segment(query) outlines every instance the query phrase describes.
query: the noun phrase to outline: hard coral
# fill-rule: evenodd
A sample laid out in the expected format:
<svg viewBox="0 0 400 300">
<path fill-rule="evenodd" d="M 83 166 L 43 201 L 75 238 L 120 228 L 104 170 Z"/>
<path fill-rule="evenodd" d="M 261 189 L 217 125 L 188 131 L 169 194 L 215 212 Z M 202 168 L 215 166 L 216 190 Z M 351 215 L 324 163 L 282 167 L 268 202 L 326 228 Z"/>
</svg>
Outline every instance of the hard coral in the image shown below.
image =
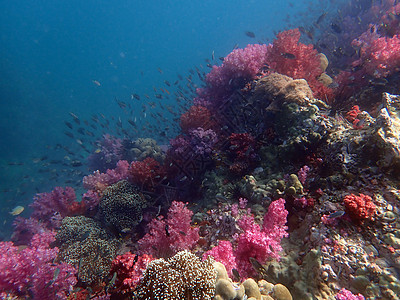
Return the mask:
<svg viewBox="0 0 400 300">
<path fill-rule="evenodd" d="M 142 254 L 148 253 L 156 257 L 167 257 L 185 249 L 191 249 L 197 242 L 199 238 L 198 229 L 191 227 L 191 219 L 193 214 L 194 213 L 187 208 L 185 203 L 181 202 L 173 201 L 168 211 L 167 218 L 165 219 L 161 216 L 152 220 L 148 226 L 149 227 L 149 231 L 143 238 L 138 241 L 139 247 Z"/>
<path fill-rule="evenodd" d="M 61 227 L 56 236 L 56 242 L 60 249 L 58 259 L 73 265 L 79 265 L 78 279 L 82 282 L 89 285 L 98 282 L 108 275 L 111 263 L 115 257 L 117 249 L 119 244 L 115 237 L 104 229 L 93 219 L 81 216 L 75 217 L 67 217 L 63 219 Z"/>
<path fill-rule="evenodd" d="M 0 242 L 0 290 L 10 292 L 23 298 L 48 300 L 59 299 L 67 299 L 69 293 L 77 282 L 75 276 L 76 270 L 72 266 L 65 263 L 57 264 L 54 263 L 58 253 L 58 248 L 50 248 L 50 243 L 54 241 L 54 233 L 48 231 L 40 234 L 36 234 L 32 239 L 30 246 L 22 250 L 14 245 L 10 242 Z"/>
<path fill-rule="evenodd" d="M 105 190 L 100 201 L 99 209 L 104 222 L 108 225 L 110 225 L 119 232 L 133 229 L 142 219 L 142 210 L 147 206 L 146 201 L 142 193 L 140 193 L 136 187 L 132 185 L 126 180 L 122 180 L 112 185 Z"/>
<path fill-rule="evenodd" d="M 209 300 L 213 299 L 217 272 L 213 266 L 213 262 L 212 258 L 202 261 L 193 254 L 187 251 L 181 251 L 174 256 L 166 260 L 162 259 L 153 260 L 148 265 L 143 278 L 140 282 L 137 288 L 136 299 L 141 300 L 141 299 L 178 300 L 186 299 L 197 300 Z"/>
<path fill-rule="evenodd" d="M 352 219 L 358 223 L 361 223 L 368 219 L 372 219 L 375 213 L 376 207 L 371 197 L 363 194 L 359 194 L 359 196 L 352 194 L 345 196 L 343 200 L 347 212 Z"/>
</svg>

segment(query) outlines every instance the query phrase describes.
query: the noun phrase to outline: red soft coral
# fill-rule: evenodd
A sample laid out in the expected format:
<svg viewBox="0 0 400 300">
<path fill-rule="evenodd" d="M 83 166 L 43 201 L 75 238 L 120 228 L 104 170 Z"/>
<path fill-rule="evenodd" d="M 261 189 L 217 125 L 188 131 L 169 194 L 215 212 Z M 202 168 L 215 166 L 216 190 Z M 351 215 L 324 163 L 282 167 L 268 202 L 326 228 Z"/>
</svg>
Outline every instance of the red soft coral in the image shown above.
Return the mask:
<svg viewBox="0 0 400 300">
<path fill-rule="evenodd" d="M 154 189 L 157 183 L 165 176 L 165 172 L 163 167 L 154 158 L 148 157 L 142 161 L 135 161 L 131 163 L 129 170 L 129 180 L 133 183 L 139 186 L 140 188 L 145 189 L 150 191 Z"/>
<path fill-rule="evenodd" d="M 346 208 L 346 212 L 348 213 L 352 220 L 358 223 L 361 223 L 368 219 L 372 219 L 375 213 L 376 207 L 371 197 L 367 195 L 361 194 L 359 196 L 352 194 L 345 196 L 343 200 Z"/>
<path fill-rule="evenodd" d="M 318 77 L 324 72 L 321 66 L 321 60 L 318 51 L 311 45 L 306 45 L 299 42 L 301 34 L 298 28 L 278 33 L 276 41 L 274 40 L 273 44 L 268 46 L 266 57 L 267 62 L 273 71 L 281 74 L 289 76 L 295 79 L 305 79 L 312 90 L 315 97 L 323 100 L 330 99 L 333 95 L 333 91 L 329 88 L 325 87 L 322 83 L 318 81 Z"/>
<path fill-rule="evenodd" d="M 113 260 L 110 272 L 112 276 L 116 271 L 115 292 L 123 294 L 129 293 L 133 291 L 141 279 L 146 268 L 148 263 L 154 259 L 151 255 L 143 254 L 142 256 L 138 256 L 129 252 L 128 252 L 118 256 Z"/>
<path fill-rule="evenodd" d="M 389 76 L 400 69 L 400 35 L 395 35 L 392 37 L 379 37 L 376 35 L 368 38 L 363 33 L 360 38 L 353 41 L 352 44 L 356 46 L 360 46 L 360 59 L 354 62 L 352 66 L 356 67 L 361 66 L 364 72 L 376 78 L 381 78 Z"/>
<path fill-rule="evenodd" d="M 193 214 L 194 213 L 187 208 L 185 203 L 181 202 L 173 201 L 168 211 L 167 218 L 165 219 L 161 216 L 151 221 L 149 225 L 149 232 L 141 239 L 138 242 L 141 254 L 147 253 L 157 257 L 169 257 L 182 250 L 194 248 L 193 247 L 199 239 L 198 228 L 191 227 L 191 219 Z"/>
<path fill-rule="evenodd" d="M 188 111 L 181 115 L 180 122 L 181 127 L 183 132 L 188 133 L 192 129 L 196 129 L 200 127 L 206 130 L 212 128 L 214 123 L 211 118 L 211 114 L 209 110 L 205 107 L 200 105 L 192 105 Z"/>
</svg>

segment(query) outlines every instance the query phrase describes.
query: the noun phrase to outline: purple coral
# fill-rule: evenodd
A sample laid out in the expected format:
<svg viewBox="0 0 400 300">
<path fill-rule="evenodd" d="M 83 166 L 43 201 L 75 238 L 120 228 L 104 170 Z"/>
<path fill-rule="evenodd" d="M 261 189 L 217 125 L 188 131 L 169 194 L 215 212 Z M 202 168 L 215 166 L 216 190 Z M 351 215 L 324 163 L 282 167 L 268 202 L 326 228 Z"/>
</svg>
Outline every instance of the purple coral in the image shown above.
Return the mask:
<svg viewBox="0 0 400 300">
<path fill-rule="evenodd" d="M 58 253 L 58 248 L 49 248 L 50 243 L 54 241 L 55 232 L 47 231 L 33 236 L 30 247 L 21 250 L 11 242 L 0 242 L 0 290 L 12 293 L 13 295 L 45 300 L 50 299 L 67 299 L 68 294 L 76 283 L 77 281 L 74 275 L 76 272 L 75 268 L 66 263 L 54 264 L 54 261 Z"/>
<path fill-rule="evenodd" d="M 213 66 L 211 72 L 207 74 L 206 79 L 207 87 L 202 89 L 197 90 L 199 97 L 196 101 L 200 102 L 205 101 L 206 103 L 227 97 L 237 88 L 242 88 L 246 82 L 253 79 L 261 70 L 266 60 L 267 46 L 264 44 L 256 44 L 252 45 L 249 45 L 243 49 L 236 49 L 226 56 L 222 65 L 220 66 Z"/>
<path fill-rule="evenodd" d="M 161 216 L 152 220 L 149 225 L 149 232 L 141 239 L 138 242 L 141 254 L 149 254 L 156 257 L 168 257 L 173 255 L 182 250 L 191 249 L 197 242 L 199 238 L 198 229 L 191 227 L 191 219 L 193 212 L 188 209 L 185 203 L 181 202 L 173 201 L 168 211 L 167 218 L 165 219 Z"/>
<path fill-rule="evenodd" d="M 189 133 L 190 141 L 190 143 L 195 154 L 198 154 L 203 156 L 211 154 L 214 145 L 217 143 L 218 139 L 216 134 L 212 129 L 204 130 L 203 128 L 199 127 L 199 128 L 191 130 Z"/>
<path fill-rule="evenodd" d="M 62 218 L 69 215 L 73 207 L 76 203 L 76 197 L 74 189 L 71 187 L 56 187 L 49 193 L 41 193 L 37 194 L 34 198 L 34 202 L 30 205 L 33 209 L 32 217 L 43 222 L 45 222 L 47 227 L 54 229 L 59 227 L 61 223 L 60 222 Z"/>
</svg>

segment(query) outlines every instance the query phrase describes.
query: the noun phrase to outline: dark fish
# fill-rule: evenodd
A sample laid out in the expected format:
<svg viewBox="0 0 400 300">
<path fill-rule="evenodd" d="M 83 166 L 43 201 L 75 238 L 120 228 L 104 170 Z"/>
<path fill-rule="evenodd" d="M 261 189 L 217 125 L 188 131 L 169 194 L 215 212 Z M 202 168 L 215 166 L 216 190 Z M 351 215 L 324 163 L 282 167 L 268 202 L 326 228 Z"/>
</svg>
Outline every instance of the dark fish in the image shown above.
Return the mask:
<svg viewBox="0 0 400 300">
<path fill-rule="evenodd" d="M 232 271 L 232 273 L 236 282 L 239 282 L 240 280 L 240 275 L 237 269 L 233 268 Z"/>
<path fill-rule="evenodd" d="M 74 160 L 72 161 L 71 162 L 71 166 L 74 167 L 78 167 L 83 165 L 82 162 L 81 162 L 78 160 Z"/>
<path fill-rule="evenodd" d="M 71 138 L 74 138 L 73 134 L 69 132 L 64 132 L 65 135 Z"/>
<path fill-rule="evenodd" d="M 334 212 L 330 214 L 329 214 L 327 218 L 332 219 L 342 217 L 345 213 L 345 211 L 343 211 L 339 210 L 339 211 Z"/>
<path fill-rule="evenodd" d="M 169 227 L 167 223 L 165 226 L 165 228 L 166 236 L 169 237 L 170 235 L 169 231 Z"/>
<path fill-rule="evenodd" d="M 247 31 L 246 30 L 245 35 L 251 38 L 255 38 L 256 37 L 254 33 L 255 32 Z"/>
<path fill-rule="evenodd" d="M 369 82 L 371 85 L 376 86 L 384 86 L 388 84 L 388 80 L 387 80 L 384 78 L 373 78 L 375 79 L 370 79 Z"/>
<path fill-rule="evenodd" d="M 117 276 L 117 272 L 114 272 L 112 277 L 108 285 L 105 290 L 106 292 L 107 293 L 110 288 L 114 286 Z"/>
<path fill-rule="evenodd" d="M 320 24 L 325 18 L 327 14 L 327 12 L 325 12 L 320 16 L 319 16 L 318 20 L 317 18 L 316 24 Z"/>
<path fill-rule="evenodd" d="M 285 57 L 283 58 L 292 59 L 296 59 L 296 56 L 295 55 L 291 53 L 285 52 L 286 53 L 281 53 L 281 56 Z"/>
<path fill-rule="evenodd" d="M 164 80 L 164 82 L 169 88 L 171 86 L 169 82 L 170 81 Z"/>
<path fill-rule="evenodd" d="M 66 121 L 65 120 L 65 124 L 68 128 L 72 129 L 73 128 L 71 123 Z"/>
<path fill-rule="evenodd" d="M 266 270 L 262 264 L 256 259 L 252 257 L 250 257 L 249 260 L 253 267 L 256 272 L 263 274 L 267 273 Z"/>
<path fill-rule="evenodd" d="M 162 73 L 163 75 L 163 70 L 161 68 L 157 68 L 157 69 L 161 75 Z"/>
<path fill-rule="evenodd" d="M 140 96 L 137 94 L 132 94 L 131 97 L 133 99 L 140 100 Z"/>
<path fill-rule="evenodd" d="M 78 128 L 77 132 L 81 134 L 81 135 L 85 135 L 85 129 L 81 127 L 79 128 Z"/>
<path fill-rule="evenodd" d="M 343 31 L 342 30 L 340 26 L 339 25 L 335 23 L 331 23 L 331 27 L 333 31 L 339 34 Z"/>
</svg>

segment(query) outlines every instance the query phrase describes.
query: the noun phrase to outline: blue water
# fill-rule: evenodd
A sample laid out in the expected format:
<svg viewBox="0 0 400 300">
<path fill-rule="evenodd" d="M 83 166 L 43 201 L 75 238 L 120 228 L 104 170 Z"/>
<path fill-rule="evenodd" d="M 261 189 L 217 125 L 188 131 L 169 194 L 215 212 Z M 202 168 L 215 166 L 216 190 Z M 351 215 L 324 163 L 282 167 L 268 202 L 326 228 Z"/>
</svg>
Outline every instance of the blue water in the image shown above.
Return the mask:
<svg viewBox="0 0 400 300">
<path fill-rule="evenodd" d="M 37 173 L 38 168 L 31 162 L 36 158 L 53 153 L 56 143 L 74 148 L 76 143 L 64 135 L 65 120 L 71 121 L 70 112 L 87 119 L 93 114 L 103 113 L 108 117 L 113 115 L 117 118 L 123 115 L 114 98 L 130 103 L 139 116 L 142 104 L 154 100 L 153 87 L 165 87 L 164 80 L 173 82 L 178 74 L 187 75 L 189 69 L 198 66 L 205 73 L 209 72 L 205 58 L 211 59 L 213 51 L 216 58 L 226 56 L 234 46 L 243 47 L 250 43 L 271 41 L 277 31 L 291 28 L 310 23 L 327 9 L 334 11 L 336 3 L 332 1 L 243 1 L 234 0 L 214 1 L 205 0 L 199 1 L 75 1 L 31 1 L 26 0 L 8 1 L 1 0 L 0 5 L 0 61 L 1 80 L 0 85 L 0 165 L 4 171 L 0 174 L 1 188 L 0 198 L 1 206 L 0 214 L 9 224 L 11 219 L 7 212 L 16 205 L 27 205 L 35 192 L 49 191 L 55 185 L 47 174 Z M 131 100 L 131 93 L 141 94 L 141 101 Z M 245 36 L 246 31 L 254 31 L 256 38 Z M 152 99 L 145 99 L 142 94 L 150 94 Z M 155 120 L 150 117 L 146 120 L 153 124 Z M 168 103 L 175 105 L 171 98 Z"/>
</svg>

